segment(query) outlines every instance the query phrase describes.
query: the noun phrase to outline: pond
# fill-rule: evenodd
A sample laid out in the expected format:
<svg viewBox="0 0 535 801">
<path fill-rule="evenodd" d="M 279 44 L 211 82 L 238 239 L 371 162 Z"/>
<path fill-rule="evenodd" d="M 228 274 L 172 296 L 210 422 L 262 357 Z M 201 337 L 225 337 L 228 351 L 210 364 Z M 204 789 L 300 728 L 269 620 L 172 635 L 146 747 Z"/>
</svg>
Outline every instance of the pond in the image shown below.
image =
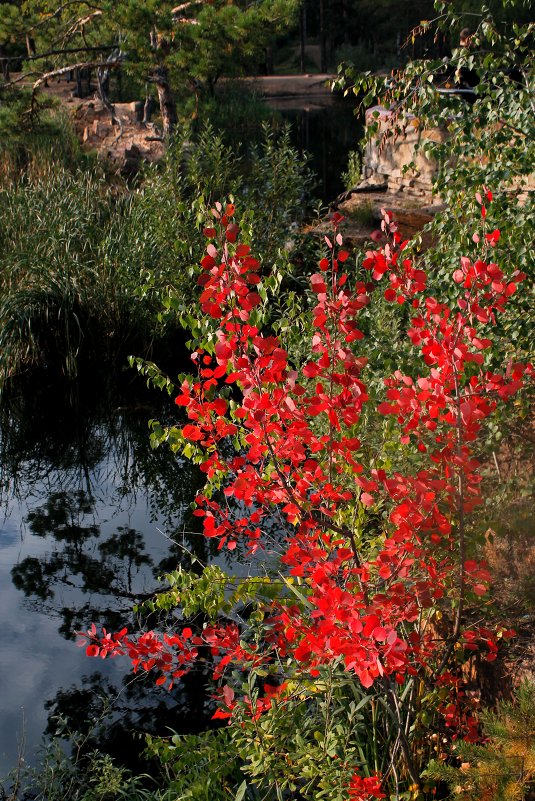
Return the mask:
<svg viewBox="0 0 535 801">
<path fill-rule="evenodd" d="M 180 412 L 168 396 L 139 386 L 100 387 L 98 375 L 75 387 L 57 386 L 18 396 L 0 405 L 0 695 L 2 699 L 2 725 L 0 729 L 0 777 L 7 775 L 21 755 L 32 765 L 44 734 L 76 732 L 87 739 L 87 745 L 109 751 L 125 764 L 140 769 L 137 757 L 143 745 L 135 731 L 168 734 L 168 727 L 182 734 L 207 728 L 214 710 L 209 666 L 186 675 L 171 693 L 154 685 L 154 677 L 132 677 L 126 659 L 89 660 L 83 648 L 76 648 L 76 634 L 93 624 L 116 632 L 125 625 L 137 628 L 132 608 L 163 586 L 157 579 L 178 566 L 195 571 L 205 564 L 216 563 L 236 576 L 259 572 L 259 559 L 269 559 L 269 552 L 254 559 L 217 551 L 216 544 L 204 537 L 200 520 L 191 514 L 190 503 L 204 482 L 199 470 L 164 446 L 155 450 L 150 447 L 148 420 L 156 418 L 163 422 L 180 422 Z"/>
<path fill-rule="evenodd" d="M 355 115 L 355 100 L 326 95 L 308 100 L 301 98 L 268 99 L 268 105 L 282 116 L 284 120 L 291 124 L 293 144 L 301 151 L 310 155 L 310 165 L 318 178 L 316 193 L 323 203 L 330 204 L 345 188 L 341 175 L 347 170 L 349 152 L 357 149 L 364 134 L 363 119 Z"/>
<path fill-rule="evenodd" d="M 193 555 L 206 564 L 213 556 L 189 507 L 200 480 L 194 469 L 167 449 L 150 450 L 148 420 L 153 417 L 164 419 L 172 413 L 171 401 L 159 397 L 159 393 L 112 396 L 80 387 L 72 393 L 60 388 L 20 397 L 3 406 L 0 418 L 1 492 L 0 531 L 0 690 L 2 701 L 2 725 L 0 729 L 0 777 L 15 765 L 21 751 L 30 763 L 43 733 L 57 730 L 59 715 L 71 726 L 87 731 L 102 717 L 93 734 L 101 743 L 115 739 L 128 749 L 128 742 L 119 726 L 147 728 L 150 718 L 171 721 L 175 729 L 194 730 L 209 720 L 203 680 L 185 681 L 179 692 L 171 697 L 156 690 L 148 693 L 128 679 L 126 660 L 91 661 L 75 644 L 75 631 L 87 629 L 92 622 L 115 630 L 131 620 L 133 601 L 151 595 L 158 586 L 158 576 L 180 564 L 190 568 Z"/>
</svg>

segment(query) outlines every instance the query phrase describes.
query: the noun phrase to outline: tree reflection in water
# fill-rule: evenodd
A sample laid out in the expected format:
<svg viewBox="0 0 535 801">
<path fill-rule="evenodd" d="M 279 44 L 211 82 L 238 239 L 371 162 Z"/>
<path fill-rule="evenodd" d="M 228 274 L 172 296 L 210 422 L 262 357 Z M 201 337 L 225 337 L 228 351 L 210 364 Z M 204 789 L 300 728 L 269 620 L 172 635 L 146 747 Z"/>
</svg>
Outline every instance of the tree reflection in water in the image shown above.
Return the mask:
<svg viewBox="0 0 535 801">
<path fill-rule="evenodd" d="M 158 690 L 149 676 L 124 676 L 121 688 L 97 671 L 83 677 L 69 688 L 61 688 L 53 698 L 46 701 L 45 706 L 48 711 L 48 723 L 44 735 L 53 736 L 59 731 L 74 734 L 77 743 L 87 752 L 96 749 L 112 754 L 120 763 L 140 773 L 140 754 L 144 747 L 144 740 L 140 737 L 140 733 L 167 735 L 170 729 L 180 734 L 200 732 L 209 726 L 213 709 L 210 696 L 210 670 L 206 667 L 184 677 L 172 693 Z"/>
<path fill-rule="evenodd" d="M 152 417 L 176 419 L 176 409 L 171 400 L 152 394 L 125 392 L 107 387 L 89 390 L 80 386 L 68 393 L 61 387 L 50 387 L 38 396 L 25 391 L 4 400 L 0 408 L 0 496 L 5 518 L 18 512 L 21 526 L 21 549 L 11 570 L 14 588 L 24 594 L 26 606 L 48 617 L 59 618 L 58 637 L 73 639 L 75 631 L 87 628 L 92 622 L 116 630 L 131 621 L 133 604 L 152 595 L 158 587 L 157 577 L 180 564 L 189 570 L 212 559 L 211 544 L 200 533 L 198 519 L 190 514 L 189 506 L 201 479 L 195 469 L 165 448 L 150 449 L 147 422 Z M 120 689 L 97 671 L 68 688 L 59 688 L 52 700 L 43 699 L 50 716 L 47 732 L 55 731 L 57 715 L 86 734 L 96 725 L 88 740 L 110 745 L 131 739 L 124 733 L 132 729 L 153 729 L 153 723 L 191 732 L 205 725 L 208 718 L 206 681 L 203 672 L 187 677 L 172 695 L 126 676 Z"/>
</svg>

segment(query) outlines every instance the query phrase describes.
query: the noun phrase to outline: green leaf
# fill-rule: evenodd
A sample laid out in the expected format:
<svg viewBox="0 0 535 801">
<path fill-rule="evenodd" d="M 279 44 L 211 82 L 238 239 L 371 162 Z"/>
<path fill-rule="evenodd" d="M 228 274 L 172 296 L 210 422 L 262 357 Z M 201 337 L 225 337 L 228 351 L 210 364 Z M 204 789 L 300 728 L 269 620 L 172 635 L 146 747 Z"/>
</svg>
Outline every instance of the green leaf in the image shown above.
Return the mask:
<svg viewBox="0 0 535 801">
<path fill-rule="evenodd" d="M 242 801 L 242 800 L 245 796 L 247 789 L 247 781 L 245 780 L 244 779 L 237 791 L 234 801 Z"/>
<path fill-rule="evenodd" d="M 310 609 L 314 608 L 310 602 L 283 574 L 279 573 L 281 578 L 289 589 L 301 602 L 305 606 Z"/>
</svg>

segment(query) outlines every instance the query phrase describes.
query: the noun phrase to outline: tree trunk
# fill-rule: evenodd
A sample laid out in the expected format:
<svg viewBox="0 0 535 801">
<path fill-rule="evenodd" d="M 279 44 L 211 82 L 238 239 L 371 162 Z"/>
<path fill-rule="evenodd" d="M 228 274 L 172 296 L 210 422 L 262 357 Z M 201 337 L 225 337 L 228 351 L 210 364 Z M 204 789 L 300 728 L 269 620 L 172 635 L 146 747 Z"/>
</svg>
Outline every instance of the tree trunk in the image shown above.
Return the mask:
<svg viewBox="0 0 535 801">
<path fill-rule="evenodd" d="M 27 53 L 28 57 L 33 57 L 36 53 L 35 41 L 34 40 L 29 34 L 26 34 L 25 37 Z"/>
<path fill-rule="evenodd" d="M 119 126 L 122 133 L 122 126 L 120 121 L 116 116 L 114 106 L 109 99 L 110 69 L 105 67 L 97 68 L 97 89 L 98 95 L 103 105 L 110 113 L 112 124 Z"/>
<path fill-rule="evenodd" d="M 170 86 L 169 81 L 168 69 L 163 65 L 159 65 L 153 72 L 152 76 L 157 89 L 164 136 L 170 136 L 173 132 L 177 123 L 177 114 L 176 103 L 173 92 Z"/>
<path fill-rule="evenodd" d="M 350 45 L 351 41 L 350 32 L 350 11 L 349 4 L 348 0 L 343 0 L 342 5 L 342 14 L 343 36 L 343 40 L 345 45 Z"/>
<path fill-rule="evenodd" d="M 305 2 L 303 2 L 300 9 L 300 22 L 299 26 L 300 40 L 300 67 L 301 73 L 305 74 L 306 68 L 305 64 L 306 42 L 307 33 L 306 28 L 306 9 Z"/>
<path fill-rule="evenodd" d="M 2 45 L 0 45 L 0 58 L 4 60 L 1 61 L 2 68 L 2 72 L 3 78 L 5 82 L 9 81 L 10 71 L 10 63 L 7 57 L 8 56 L 4 56 L 4 49 Z"/>
<path fill-rule="evenodd" d="M 327 48 L 326 41 L 325 18 L 325 0 L 319 0 L 319 13 L 320 35 L 320 71 L 324 74 L 327 70 Z"/>
<path fill-rule="evenodd" d="M 146 125 L 150 123 L 156 104 L 154 99 L 151 95 L 147 94 L 143 108 L 142 117 L 142 124 Z"/>
<path fill-rule="evenodd" d="M 273 49 L 272 45 L 268 45 L 265 52 L 266 54 L 265 61 L 266 71 L 266 75 L 273 75 L 274 70 Z"/>
</svg>

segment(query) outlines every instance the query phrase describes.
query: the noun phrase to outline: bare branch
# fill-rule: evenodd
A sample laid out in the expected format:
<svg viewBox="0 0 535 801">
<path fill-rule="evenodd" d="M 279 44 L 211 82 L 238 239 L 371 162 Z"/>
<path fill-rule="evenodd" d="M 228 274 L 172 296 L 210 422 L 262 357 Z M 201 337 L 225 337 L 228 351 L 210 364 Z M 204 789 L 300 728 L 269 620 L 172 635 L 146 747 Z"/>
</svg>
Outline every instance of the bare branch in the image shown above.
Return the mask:
<svg viewBox="0 0 535 801">
<path fill-rule="evenodd" d="M 171 11 L 171 15 L 176 15 L 184 11 L 188 8 L 194 5 L 198 5 L 204 2 L 206 0 L 190 0 L 187 2 L 185 2 L 175 7 Z"/>
<path fill-rule="evenodd" d="M 88 23 L 93 19 L 97 17 L 102 16 L 103 12 L 101 11 L 96 11 L 84 17 L 80 18 L 73 21 L 69 28 L 65 33 L 63 37 L 64 40 L 68 40 L 80 31 L 83 35 L 84 26 Z"/>
<path fill-rule="evenodd" d="M 35 81 L 32 88 L 34 93 L 38 89 L 40 85 L 44 83 L 49 79 L 76 69 L 91 69 L 103 67 L 110 67 L 117 66 L 122 63 L 122 59 L 118 58 L 111 61 L 91 61 L 81 62 L 52 70 L 42 75 L 39 79 Z"/>
<path fill-rule="evenodd" d="M 9 81 L 5 83 L 0 83 L 0 91 L 3 90 L 8 89 L 26 80 L 30 77 L 36 75 L 40 75 L 41 73 L 37 71 L 32 71 L 18 76 L 18 77 Z"/>
</svg>

